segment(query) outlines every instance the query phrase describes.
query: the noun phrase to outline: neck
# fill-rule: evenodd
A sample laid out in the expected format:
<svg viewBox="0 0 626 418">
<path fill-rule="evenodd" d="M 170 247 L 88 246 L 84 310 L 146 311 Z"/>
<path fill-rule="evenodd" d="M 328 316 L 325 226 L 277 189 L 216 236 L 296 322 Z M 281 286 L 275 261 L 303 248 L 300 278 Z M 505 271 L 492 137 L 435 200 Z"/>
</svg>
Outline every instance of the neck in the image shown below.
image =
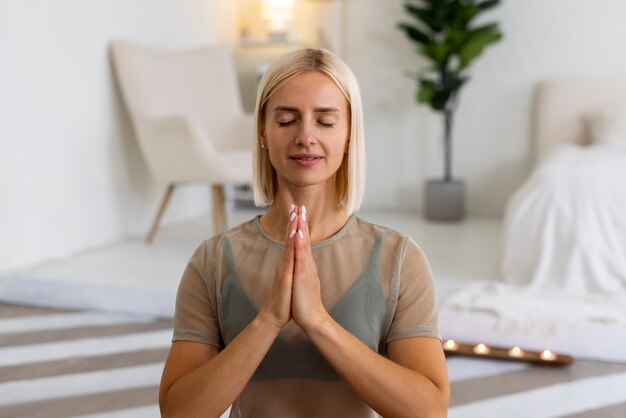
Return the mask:
<svg viewBox="0 0 626 418">
<path fill-rule="evenodd" d="M 307 222 L 312 243 L 318 242 L 329 238 L 341 229 L 349 218 L 336 196 L 334 189 L 329 193 L 305 187 L 291 190 L 287 188 L 280 188 L 271 207 L 261 219 L 261 223 L 267 234 L 280 241 L 284 241 L 285 230 L 289 215 L 290 205 L 305 206 L 307 210 Z"/>
</svg>

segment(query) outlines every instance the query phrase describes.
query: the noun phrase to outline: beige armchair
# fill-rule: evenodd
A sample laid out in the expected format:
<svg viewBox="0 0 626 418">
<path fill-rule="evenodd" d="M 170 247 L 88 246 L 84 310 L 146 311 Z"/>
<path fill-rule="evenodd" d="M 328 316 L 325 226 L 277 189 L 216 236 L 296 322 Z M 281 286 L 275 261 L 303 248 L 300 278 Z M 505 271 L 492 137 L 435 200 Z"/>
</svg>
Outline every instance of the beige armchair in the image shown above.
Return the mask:
<svg viewBox="0 0 626 418">
<path fill-rule="evenodd" d="M 167 185 L 165 193 L 147 238 L 148 243 L 152 241 L 158 229 L 160 221 L 175 187 L 185 182 L 205 182 L 211 185 L 212 192 L 214 233 L 222 232 L 227 226 L 224 193 L 224 185 L 250 184 L 252 180 L 252 165 L 253 117 L 243 113 L 234 60 L 230 51 L 219 47 L 205 47 L 183 51 L 160 51 L 117 40 L 111 44 L 111 53 L 117 79 L 142 153 L 152 174 Z"/>
</svg>

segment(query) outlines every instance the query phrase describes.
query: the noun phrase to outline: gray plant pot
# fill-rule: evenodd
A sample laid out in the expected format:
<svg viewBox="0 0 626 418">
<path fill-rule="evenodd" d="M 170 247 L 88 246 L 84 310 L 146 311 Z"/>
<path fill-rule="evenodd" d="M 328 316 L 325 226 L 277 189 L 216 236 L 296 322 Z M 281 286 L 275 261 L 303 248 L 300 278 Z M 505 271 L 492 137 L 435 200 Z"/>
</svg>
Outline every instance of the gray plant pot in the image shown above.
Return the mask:
<svg viewBox="0 0 626 418">
<path fill-rule="evenodd" d="M 460 180 L 445 181 L 443 180 L 427 180 L 425 187 L 425 215 L 428 220 L 441 221 L 460 221 L 464 218 L 465 212 L 465 183 Z"/>
</svg>

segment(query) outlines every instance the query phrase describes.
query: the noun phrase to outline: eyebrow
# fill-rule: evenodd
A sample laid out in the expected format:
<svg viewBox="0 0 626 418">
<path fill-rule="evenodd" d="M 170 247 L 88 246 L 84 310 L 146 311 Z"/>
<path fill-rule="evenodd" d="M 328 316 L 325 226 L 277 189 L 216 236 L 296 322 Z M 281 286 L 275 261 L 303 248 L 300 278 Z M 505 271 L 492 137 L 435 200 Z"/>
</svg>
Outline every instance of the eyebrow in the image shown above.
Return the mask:
<svg viewBox="0 0 626 418">
<path fill-rule="evenodd" d="M 273 110 L 273 112 L 282 112 L 280 111 L 298 113 L 301 111 L 299 109 L 295 107 L 285 106 L 276 106 Z M 340 112 L 338 111 L 340 110 L 334 107 L 318 107 L 313 109 L 314 112 L 317 113 Z"/>
</svg>

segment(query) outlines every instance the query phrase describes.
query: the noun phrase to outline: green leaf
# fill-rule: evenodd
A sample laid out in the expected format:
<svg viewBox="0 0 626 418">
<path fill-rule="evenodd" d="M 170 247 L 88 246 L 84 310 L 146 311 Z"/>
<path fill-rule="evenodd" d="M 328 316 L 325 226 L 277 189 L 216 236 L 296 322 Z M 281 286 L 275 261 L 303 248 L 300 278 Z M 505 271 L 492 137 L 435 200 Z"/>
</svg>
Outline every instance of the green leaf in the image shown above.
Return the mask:
<svg viewBox="0 0 626 418">
<path fill-rule="evenodd" d="M 444 111 L 447 103 L 450 98 L 450 96 L 449 92 L 443 91 L 437 91 L 436 93 L 430 102 L 431 107 L 435 110 L 438 111 Z"/>
<path fill-rule="evenodd" d="M 434 97 L 436 93 L 435 86 L 433 82 L 426 80 L 420 80 L 420 86 L 418 90 L 416 98 L 418 103 L 430 103 Z"/>
<path fill-rule="evenodd" d="M 458 18 L 462 26 L 465 27 L 479 14 L 480 10 L 478 7 L 472 6 L 470 7 L 466 7 L 459 11 L 459 15 Z"/>
<path fill-rule="evenodd" d="M 439 43 L 430 41 L 432 42 L 427 43 L 422 50 L 422 53 L 426 56 L 430 58 L 436 63 L 438 67 L 444 66 L 448 60 L 452 52 L 448 46 L 443 43 Z"/>
<path fill-rule="evenodd" d="M 432 80 L 426 79 L 419 79 L 420 87 L 416 96 L 418 103 L 428 103 L 434 111 L 444 111 L 451 97 L 456 93 L 456 89 L 446 87 Z M 460 85 L 464 80 L 459 83 L 455 83 L 455 85 Z"/>
<path fill-rule="evenodd" d="M 487 45 L 496 42 L 502 38 L 502 36 L 498 28 L 497 24 L 490 24 L 471 31 L 466 41 L 459 50 L 460 68 L 467 68 L 472 61 L 479 56 Z"/>
<path fill-rule="evenodd" d="M 473 9 L 477 9 L 472 3 L 468 1 L 452 0 L 451 2 L 443 3 L 433 7 L 433 12 L 442 22 L 447 30 L 452 27 L 460 27 L 464 26 L 466 20 L 474 13 L 477 12 Z"/>
<path fill-rule="evenodd" d="M 482 11 L 492 8 L 496 6 L 500 3 L 500 0 L 486 0 L 488 1 L 484 1 L 478 4 L 477 7 Z"/>
<path fill-rule="evenodd" d="M 461 87 L 468 79 L 468 77 L 462 77 L 457 74 L 453 73 L 445 73 L 443 79 L 443 89 L 448 91 L 452 94 L 456 93 Z"/>
<path fill-rule="evenodd" d="M 432 17 L 428 9 L 423 8 L 410 4 L 405 4 L 405 8 L 408 13 L 412 15 L 419 21 L 423 23 L 429 27 L 432 20 Z"/>
<path fill-rule="evenodd" d="M 446 28 L 450 23 L 454 21 L 454 15 L 456 8 L 453 4 L 449 5 L 441 4 L 433 4 L 431 11 L 431 15 L 433 16 L 434 26 L 437 30 L 439 32 Z"/>
<path fill-rule="evenodd" d="M 445 20 L 442 20 L 440 16 L 436 13 L 438 9 L 435 8 L 431 9 L 418 7 L 414 5 L 410 4 L 405 4 L 405 8 L 409 14 L 413 15 L 415 18 L 427 27 L 434 32 L 440 32 L 445 26 Z"/>
<path fill-rule="evenodd" d="M 452 28 L 447 34 L 443 41 L 447 46 L 451 53 L 456 53 L 463 45 L 469 37 L 469 32 L 458 28 Z"/>
<path fill-rule="evenodd" d="M 503 38 L 497 24 L 489 24 L 472 29 L 470 23 L 481 13 L 498 5 L 501 0 L 406 0 L 404 6 L 408 14 L 417 21 L 410 24 L 401 23 L 397 26 L 412 40 L 420 45 L 419 52 L 431 62 L 421 67 L 417 74 L 419 85 L 415 99 L 420 103 L 427 103 L 433 110 L 441 112 L 450 110 L 454 100 L 458 95 L 460 90 L 468 80 L 467 76 L 462 75 L 463 70 L 491 44 Z"/>
<path fill-rule="evenodd" d="M 414 41 L 424 45 L 430 41 L 430 37 L 425 34 L 417 28 L 408 24 L 402 23 L 398 25 L 400 29 L 404 30 L 408 37 Z"/>
</svg>

